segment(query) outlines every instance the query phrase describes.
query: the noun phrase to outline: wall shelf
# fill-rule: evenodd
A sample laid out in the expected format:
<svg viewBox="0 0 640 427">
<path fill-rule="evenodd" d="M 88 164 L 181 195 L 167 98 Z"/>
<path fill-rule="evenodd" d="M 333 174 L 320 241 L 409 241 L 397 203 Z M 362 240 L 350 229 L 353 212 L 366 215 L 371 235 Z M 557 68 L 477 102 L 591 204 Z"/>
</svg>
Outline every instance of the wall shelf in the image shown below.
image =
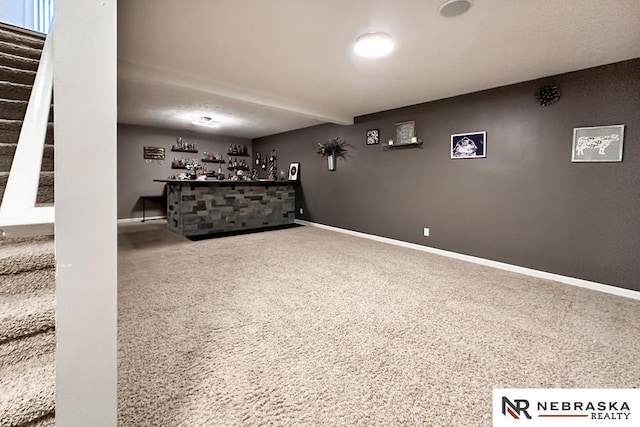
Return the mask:
<svg viewBox="0 0 640 427">
<path fill-rule="evenodd" d="M 251 156 L 247 153 L 248 154 L 238 153 L 229 153 L 226 155 L 236 157 L 249 157 Z"/>
<path fill-rule="evenodd" d="M 223 164 L 226 163 L 223 159 L 209 160 L 211 159 L 202 159 L 200 160 L 204 163 L 219 163 Z"/>
<path fill-rule="evenodd" d="M 194 153 L 198 153 L 198 149 L 185 149 L 172 147 L 171 151 L 174 152 L 183 152 Z"/>
<path fill-rule="evenodd" d="M 393 145 L 384 145 L 383 148 L 384 151 L 400 149 L 411 148 L 418 148 L 423 149 L 423 143 L 424 142 L 420 141 L 418 142 Z"/>
</svg>

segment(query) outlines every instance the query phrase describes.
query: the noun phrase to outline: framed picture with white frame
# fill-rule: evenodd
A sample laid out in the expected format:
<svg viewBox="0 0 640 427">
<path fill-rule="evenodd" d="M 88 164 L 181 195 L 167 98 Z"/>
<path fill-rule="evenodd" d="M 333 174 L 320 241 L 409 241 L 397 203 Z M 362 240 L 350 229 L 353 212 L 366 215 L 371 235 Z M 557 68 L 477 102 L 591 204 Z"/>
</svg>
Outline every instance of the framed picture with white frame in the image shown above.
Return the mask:
<svg viewBox="0 0 640 427">
<path fill-rule="evenodd" d="M 487 142 L 486 131 L 480 131 L 478 132 L 470 132 L 451 135 L 451 148 L 450 146 L 451 159 L 478 158 L 485 158 L 487 154 Z"/>
<path fill-rule="evenodd" d="M 292 181 L 298 181 L 299 179 L 299 162 L 292 162 L 294 163 L 290 163 L 288 179 Z"/>
<path fill-rule="evenodd" d="M 624 125 L 612 125 L 605 126 L 574 128 L 573 133 L 572 156 L 572 162 L 621 162 L 623 153 L 624 131 Z"/>
</svg>

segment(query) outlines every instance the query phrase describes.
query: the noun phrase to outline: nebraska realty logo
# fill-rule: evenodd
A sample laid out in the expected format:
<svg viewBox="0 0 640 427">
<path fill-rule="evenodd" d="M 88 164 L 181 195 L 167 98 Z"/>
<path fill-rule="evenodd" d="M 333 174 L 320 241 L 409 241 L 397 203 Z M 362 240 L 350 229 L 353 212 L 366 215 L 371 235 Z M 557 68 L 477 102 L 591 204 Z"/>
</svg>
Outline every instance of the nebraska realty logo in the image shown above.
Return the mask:
<svg viewBox="0 0 640 427">
<path fill-rule="evenodd" d="M 640 389 L 493 389 L 493 427 L 508 426 L 596 426 L 640 426 Z"/>
</svg>

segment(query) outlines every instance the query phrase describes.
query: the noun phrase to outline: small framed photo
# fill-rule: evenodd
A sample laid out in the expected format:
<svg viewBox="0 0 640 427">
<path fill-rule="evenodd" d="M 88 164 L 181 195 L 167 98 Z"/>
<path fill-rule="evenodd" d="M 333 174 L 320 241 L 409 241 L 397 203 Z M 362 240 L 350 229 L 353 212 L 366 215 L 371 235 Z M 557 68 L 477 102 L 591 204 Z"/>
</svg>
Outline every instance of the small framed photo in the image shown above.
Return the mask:
<svg viewBox="0 0 640 427">
<path fill-rule="evenodd" d="M 621 162 L 623 153 L 624 125 L 612 125 L 606 126 L 574 128 L 573 133 L 572 156 L 572 162 Z"/>
<path fill-rule="evenodd" d="M 366 135 L 366 141 L 367 145 L 371 145 L 378 144 L 379 142 L 379 129 L 370 129 L 372 130 L 367 130 Z"/>
<path fill-rule="evenodd" d="M 298 181 L 299 179 L 299 164 L 300 163 L 296 162 L 295 163 L 291 163 L 289 167 L 289 172 L 288 179 L 292 181 Z"/>
<path fill-rule="evenodd" d="M 451 159 L 474 158 L 486 158 L 487 142 L 485 130 L 480 132 L 471 132 L 451 135 Z"/>
</svg>

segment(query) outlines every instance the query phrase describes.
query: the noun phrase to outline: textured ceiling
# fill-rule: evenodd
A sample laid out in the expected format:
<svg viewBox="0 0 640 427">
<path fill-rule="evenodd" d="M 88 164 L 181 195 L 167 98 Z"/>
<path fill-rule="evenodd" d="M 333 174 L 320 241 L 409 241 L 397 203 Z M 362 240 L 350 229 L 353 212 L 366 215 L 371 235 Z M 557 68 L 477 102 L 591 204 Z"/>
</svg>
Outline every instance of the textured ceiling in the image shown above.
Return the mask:
<svg viewBox="0 0 640 427">
<path fill-rule="evenodd" d="M 137 0 L 118 3 L 119 122 L 194 130 L 190 120 L 205 115 L 220 121 L 221 127 L 207 132 L 252 138 L 326 122 L 348 124 L 361 115 L 609 63 L 640 57 L 640 0 L 476 0 L 467 14 L 454 18 L 442 18 L 437 11 L 443 0 L 404 0 L 400 2 L 384 0 L 263 0 Z M 373 30 L 385 31 L 393 36 L 397 47 L 390 57 L 376 60 L 356 58 L 352 52 L 353 43 L 360 34 Z"/>
</svg>

